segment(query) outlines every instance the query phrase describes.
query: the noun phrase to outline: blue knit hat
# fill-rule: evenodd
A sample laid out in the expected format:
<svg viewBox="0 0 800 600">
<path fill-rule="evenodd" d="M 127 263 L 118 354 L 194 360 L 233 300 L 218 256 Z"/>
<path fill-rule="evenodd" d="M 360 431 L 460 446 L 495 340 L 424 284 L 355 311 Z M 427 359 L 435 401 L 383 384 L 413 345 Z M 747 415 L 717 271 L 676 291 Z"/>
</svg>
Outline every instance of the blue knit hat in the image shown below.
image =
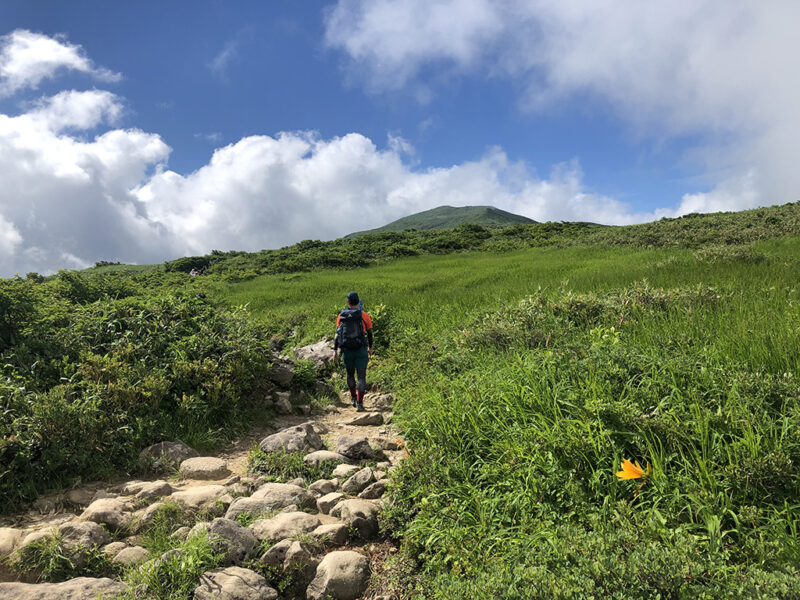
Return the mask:
<svg viewBox="0 0 800 600">
<path fill-rule="evenodd" d="M 359 303 L 359 297 L 358 295 L 355 291 L 351 291 L 347 296 L 347 300 L 350 305 L 355 305 Z"/>
</svg>

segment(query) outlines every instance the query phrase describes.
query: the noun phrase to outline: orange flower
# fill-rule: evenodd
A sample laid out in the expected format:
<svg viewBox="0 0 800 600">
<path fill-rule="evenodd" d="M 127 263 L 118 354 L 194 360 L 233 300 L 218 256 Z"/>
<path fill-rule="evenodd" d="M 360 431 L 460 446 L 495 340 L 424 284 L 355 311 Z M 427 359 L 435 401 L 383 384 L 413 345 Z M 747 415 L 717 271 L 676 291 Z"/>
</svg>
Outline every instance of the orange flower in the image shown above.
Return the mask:
<svg viewBox="0 0 800 600">
<path fill-rule="evenodd" d="M 632 479 L 645 478 L 651 475 L 652 471 L 651 465 L 647 463 L 646 469 L 642 469 L 638 462 L 632 463 L 628 459 L 624 459 L 621 465 L 622 470 L 616 473 L 617 477 L 622 480 L 628 480 Z"/>
</svg>

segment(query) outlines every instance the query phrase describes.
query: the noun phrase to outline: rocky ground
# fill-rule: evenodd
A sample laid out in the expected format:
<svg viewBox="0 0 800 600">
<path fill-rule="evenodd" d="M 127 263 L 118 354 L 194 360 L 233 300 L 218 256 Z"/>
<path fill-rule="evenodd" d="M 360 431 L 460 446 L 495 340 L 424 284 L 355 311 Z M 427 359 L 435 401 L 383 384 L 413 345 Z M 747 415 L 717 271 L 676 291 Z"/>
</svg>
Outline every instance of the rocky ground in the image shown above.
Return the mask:
<svg viewBox="0 0 800 600">
<path fill-rule="evenodd" d="M 100 550 L 112 563 L 127 569 L 153 568 L 154 561 L 167 561 L 181 550 L 171 550 L 158 557 L 140 544 L 142 535 L 164 507 L 177 504 L 201 518 L 193 527 L 177 527 L 170 536 L 184 540 L 203 533 L 224 557 L 222 565 L 201 575 L 192 596 L 197 600 L 262 600 L 280 598 L 334 599 L 387 599 L 399 597 L 385 590 L 376 571 L 396 548 L 380 537 L 378 520 L 389 475 L 404 455 L 403 443 L 391 426 L 392 396 L 373 392 L 365 397 L 366 412 L 360 413 L 342 400 L 313 414 L 304 406 L 283 405 L 271 431 L 254 431 L 216 456 L 202 456 L 181 442 L 163 442 L 142 451 L 160 466 L 177 467 L 177 473 L 169 478 L 91 485 L 39 500 L 33 510 L 0 522 L 0 599 L 77 600 L 118 597 L 145 597 L 128 588 L 130 578 L 80 577 L 57 583 L 39 583 L 43 571 L 27 562 L 31 549 L 44 541 L 56 539 L 72 565 L 89 564 Z M 304 463 L 330 472 L 332 477 L 309 482 L 301 478 L 284 481 L 247 472 L 247 453 L 256 440 L 264 453 L 302 452 Z M 266 570 L 290 583 L 279 593 L 262 574 Z"/>
</svg>

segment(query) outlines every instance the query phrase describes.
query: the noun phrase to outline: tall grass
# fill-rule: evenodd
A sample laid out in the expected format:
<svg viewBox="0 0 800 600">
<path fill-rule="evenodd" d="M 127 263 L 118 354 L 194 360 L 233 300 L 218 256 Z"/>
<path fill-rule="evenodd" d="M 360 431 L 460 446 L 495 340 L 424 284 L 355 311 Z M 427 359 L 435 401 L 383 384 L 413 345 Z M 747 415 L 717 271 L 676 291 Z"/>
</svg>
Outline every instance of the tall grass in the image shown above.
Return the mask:
<svg viewBox="0 0 800 600">
<path fill-rule="evenodd" d="M 265 277 L 216 289 L 217 297 L 235 305 L 244 303 L 273 332 L 295 330 L 298 345 L 332 332 L 332 320 L 350 288 L 358 290 L 368 307 L 379 304 L 389 308 L 375 335 L 390 335 L 391 345 L 374 362 L 370 378 L 393 387 L 399 399 L 395 417 L 407 436 L 412 455 L 399 472 L 389 524 L 424 572 L 424 597 L 570 598 L 798 597 L 797 569 L 800 484 L 800 384 L 800 310 L 797 275 L 800 258 L 800 238 L 759 242 L 745 251 L 698 254 L 687 250 L 639 250 L 620 248 L 537 249 L 490 255 L 473 253 L 444 257 L 413 257 L 382 266 L 349 271 Z M 639 489 L 640 481 L 619 481 L 614 475 L 624 457 L 651 464 L 653 473 Z"/>
</svg>

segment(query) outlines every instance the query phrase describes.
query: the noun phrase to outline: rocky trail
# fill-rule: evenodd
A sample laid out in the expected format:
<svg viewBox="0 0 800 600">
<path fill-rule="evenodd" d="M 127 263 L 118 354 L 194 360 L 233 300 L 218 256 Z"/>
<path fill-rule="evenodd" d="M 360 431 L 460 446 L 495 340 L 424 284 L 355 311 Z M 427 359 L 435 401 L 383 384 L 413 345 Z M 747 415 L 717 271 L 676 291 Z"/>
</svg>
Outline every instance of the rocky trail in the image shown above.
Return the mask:
<svg viewBox="0 0 800 600">
<path fill-rule="evenodd" d="M 390 599 L 400 597 L 384 590 L 380 573 L 385 558 L 398 550 L 380 536 L 378 519 L 389 474 L 404 455 L 403 443 L 392 427 L 392 395 L 372 392 L 365 397 L 366 412 L 358 412 L 343 398 L 311 415 L 307 406 L 285 406 L 269 430 L 254 430 L 214 456 L 202 456 L 181 442 L 164 442 L 143 450 L 143 455 L 173 468 L 174 476 L 75 488 L 59 495 L 40 498 L 32 510 L 0 521 L 0 600 L 86 600 L 151 597 L 129 588 L 123 577 L 80 577 L 57 583 L 37 583 L 42 573 L 28 564 L 30 549 L 47 540 L 58 540 L 72 565 L 85 566 L 100 549 L 120 573 L 168 559 L 181 551 L 173 549 L 158 557 L 142 545 L 142 535 L 166 507 L 177 505 L 200 518 L 193 526 L 176 527 L 170 537 L 180 541 L 205 532 L 215 551 L 224 554 L 222 565 L 203 574 L 190 597 L 199 600 L 265 600 L 283 598 L 318 600 Z M 275 453 L 277 461 L 291 453 L 303 453 L 303 463 L 331 476 L 311 481 L 301 478 L 286 480 L 247 472 L 248 453 L 256 441 L 266 455 Z"/>
</svg>

